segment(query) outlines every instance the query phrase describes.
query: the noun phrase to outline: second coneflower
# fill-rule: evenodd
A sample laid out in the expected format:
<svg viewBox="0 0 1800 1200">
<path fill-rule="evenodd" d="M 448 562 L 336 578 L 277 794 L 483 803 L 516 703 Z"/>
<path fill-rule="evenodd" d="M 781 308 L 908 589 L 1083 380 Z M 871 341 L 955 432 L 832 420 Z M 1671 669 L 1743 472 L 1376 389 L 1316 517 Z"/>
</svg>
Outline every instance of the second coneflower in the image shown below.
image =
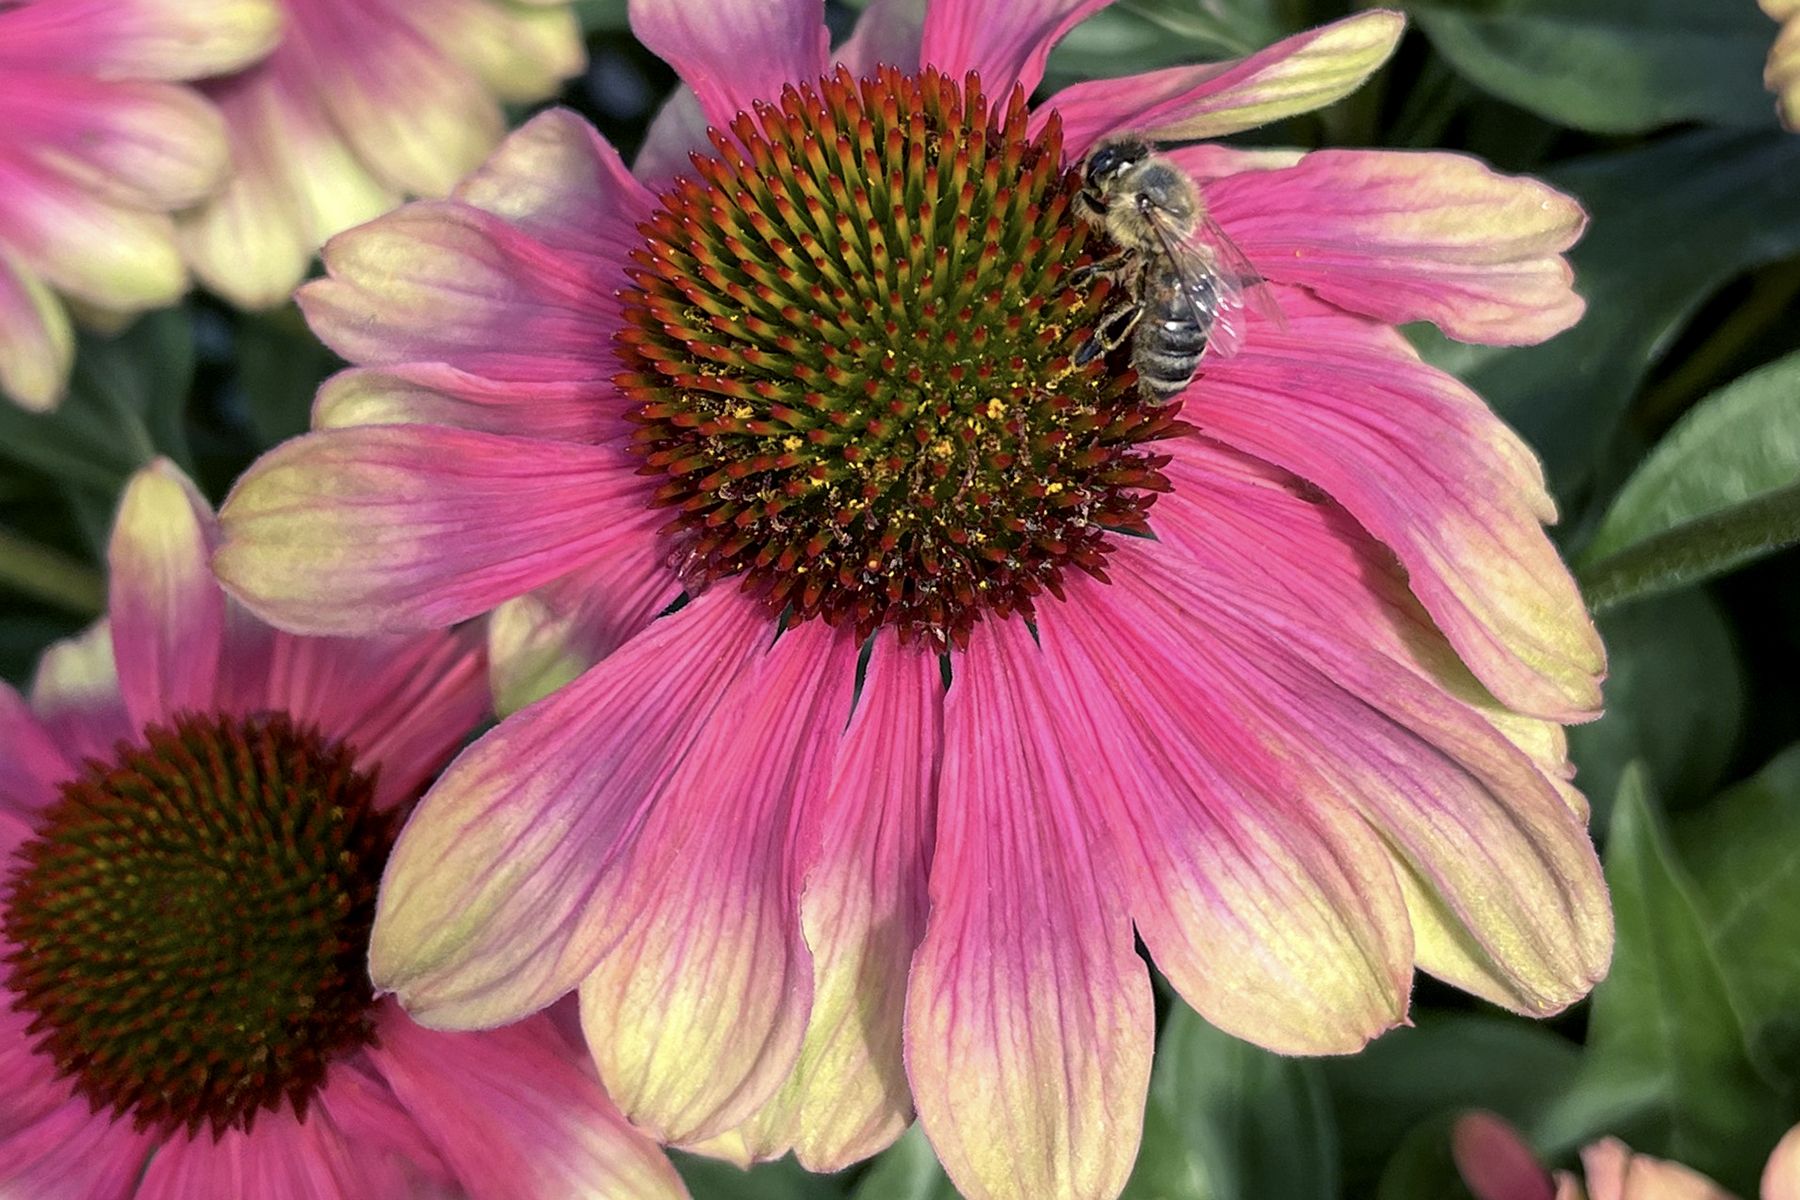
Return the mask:
<svg viewBox="0 0 1800 1200">
<path fill-rule="evenodd" d="M 430 628 L 503 606 L 503 658 L 595 665 L 464 752 L 400 836 L 375 924 L 373 971 L 425 1023 L 463 1029 L 507 1023 L 579 987 L 586 1035 L 606 1085 L 635 1122 L 669 1140 L 747 1159 L 793 1151 L 819 1169 L 879 1150 L 917 1113 L 957 1185 L 971 1197 L 1112 1197 L 1135 1157 L 1152 1043 L 1152 996 L 1133 930 L 1186 1001 L 1221 1028 L 1287 1053 L 1348 1052 L 1404 1017 L 1415 965 L 1521 1013 L 1553 1013 L 1585 993 L 1609 958 L 1609 908 L 1565 760 L 1561 724 L 1594 714 L 1604 659 L 1577 592 L 1540 528 L 1554 514 L 1532 454 L 1465 387 L 1421 362 L 1391 325 L 1424 318 L 1463 340 L 1529 343 L 1566 328 L 1582 311 L 1563 258 L 1583 214 L 1555 191 L 1448 154 L 1247 153 L 1205 146 L 1174 154 L 1283 310 L 1166 406 L 1141 396 L 1121 355 L 1074 363 L 1110 296 L 1077 273 L 1108 249 L 1070 207 L 1081 159 L 1107 133 L 1209 138 L 1326 103 L 1352 89 L 1392 51 L 1401 18 L 1371 11 L 1240 60 L 1072 87 L 1027 110 L 1050 44 L 1097 3 L 932 3 L 920 31 L 881 3 L 833 59 L 816 4 L 794 0 L 689 18 L 673 3 L 634 3 L 633 28 L 682 72 L 714 129 L 674 179 L 685 122 L 660 121 L 637 176 L 577 117 L 554 111 L 527 124 L 447 203 L 415 205 L 339 238 L 301 301 L 318 333 L 357 366 L 325 386 L 314 432 L 263 459 L 226 505 L 219 574 L 259 612 L 301 630 Z"/>
</svg>

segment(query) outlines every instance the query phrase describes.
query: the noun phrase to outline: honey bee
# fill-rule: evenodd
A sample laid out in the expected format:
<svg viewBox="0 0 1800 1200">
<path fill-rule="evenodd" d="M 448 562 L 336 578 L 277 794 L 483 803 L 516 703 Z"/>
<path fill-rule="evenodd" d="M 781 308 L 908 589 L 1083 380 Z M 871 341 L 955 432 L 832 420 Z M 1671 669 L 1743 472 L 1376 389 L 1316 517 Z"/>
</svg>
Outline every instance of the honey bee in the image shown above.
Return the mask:
<svg viewBox="0 0 1800 1200">
<path fill-rule="evenodd" d="M 1143 395 L 1153 403 L 1167 403 L 1182 393 L 1196 374 L 1203 355 L 1222 358 L 1235 354 L 1244 343 L 1246 305 L 1284 326 L 1266 283 L 1206 210 L 1198 187 L 1188 174 L 1139 135 L 1113 135 L 1097 144 L 1083 162 L 1083 186 L 1073 202 L 1076 213 L 1103 232 L 1120 249 L 1109 257 L 1077 269 L 1076 284 L 1098 277 L 1116 281 L 1125 297 L 1102 314 L 1093 333 L 1076 351 L 1074 364 L 1083 366 L 1132 338 L 1130 357 Z"/>
</svg>

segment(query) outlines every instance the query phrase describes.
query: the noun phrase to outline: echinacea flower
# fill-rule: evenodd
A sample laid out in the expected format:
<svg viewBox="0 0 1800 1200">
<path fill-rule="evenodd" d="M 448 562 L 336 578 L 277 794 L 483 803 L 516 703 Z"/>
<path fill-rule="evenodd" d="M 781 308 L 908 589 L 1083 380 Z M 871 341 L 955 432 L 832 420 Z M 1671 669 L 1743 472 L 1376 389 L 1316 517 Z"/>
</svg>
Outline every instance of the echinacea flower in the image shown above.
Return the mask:
<svg viewBox="0 0 1800 1200">
<path fill-rule="evenodd" d="M 1477 1200 L 1734 1200 L 1733 1196 L 1707 1177 L 1681 1164 L 1634 1152 L 1617 1138 L 1605 1138 L 1581 1149 L 1582 1177 L 1567 1171 L 1549 1172 L 1539 1164 L 1517 1129 L 1493 1114 L 1479 1111 L 1460 1116 L 1452 1132 L 1452 1151 L 1460 1175 Z M 1764 1167 L 1759 1193 L 1761 1200 L 1800 1200 L 1800 1126 L 1785 1134 Z"/>
<path fill-rule="evenodd" d="M 454 761 L 404 829 L 384 882 L 370 959 L 378 983 L 436 1028 L 500 1026 L 579 988 L 585 1035 L 608 1090 L 634 1122 L 665 1140 L 747 1160 L 784 1153 L 824 1170 L 875 1152 L 917 1115 L 958 1187 L 975 1199 L 1115 1196 L 1135 1158 L 1151 1052 L 1153 1000 L 1134 930 L 1180 995 L 1217 1026 L 1283 1052 L 1348 1052 L 1405 1017 L 1414 965 L 1520 1013 L 1552 1013 L 1585 993 L 1609 960 L 1611 919 L 1560 727 L 1596 712 L 1603 654 L 1574 587 L 1539 524 L 1554 514 L 1533 455 L 1466 387 L 1421 362 L 1391 324 L 1427 318 L 1460 339 L 1531 343 L 1579 317 L 1564 259 L 1584 215 L 1554 190 L 1448 154 L 1176 150 L 1217 220 L 1271 284 L 1286 325 L 1254 318 L 1241 354 L 1208 362 L 1178 405 L 1144 399 L 1120 353 L 1078 368 L 1073 355 L 1110 299 L 1071 275 L 1106 249 L 1070 209 L 1082 155 L 1116 129 L 1209 138 L 1330 102 L 1380 66 L 1403 30 L 1396 13 L 1369 11 L 1242 59 L 1070 87 L 1028 112 L 1050 44 L 1099 2 L 938 0 L 915 26 L 906 4 L 877 2 L 835 53 L 810 0 L 692 6 L 639 0 L 632 27 L 687 79 L 633 172 L 572 113 L 538 115 L 444 203 L 415 204 L 334 240 L 300 302 L 318 334 L 356 366 L 321 390 L 312 433 L 266 455 L 227 501 L 216 569 L 234 592 L 277 625 L 316 631 L 433 629 L 495 608 L 501 691 L 528 694 L 540 669 L 577 679 L 504 721 Z"/>
<path fill-rule="evenodd" d="M 369 984 L 365 959 L 378 879 L 401 813 L 487 708 L 482 648 L 462 631 L 363 640 L 299 638 L 267 629 L 222 594 L 206 566 L 216 533 L 211 513 L 179 472 L 164 462 L 145 468 L 129 483 L 111 545 L 110 620 L 45 654 L 28 702 L 0 684 L 0 1194 L 11 1200 L 249 1200 L 347 1200 L 415 1196 L 558 1200 L 577 1195 L 669 1199 L 685 1195 L 665 1157 L 617 1114 L 578 1049 L 544 1016 L 491 1033 L 445 1034 L 419 1028 Z"/>
<path fill-rule="evenodd" d="M 1783 121 L 1790 129 L 1800 131 L 1800 0 L 1759 0 L 1764 12 L 1782 25 L 1769 55 L 1764 77 L 1765 84 L 1777 97 L 1777 106 Z"/>
<path fill-rule="evenodd" d="M 223 180 L 229 159 L 218 114 L 181 82 L 235 68 L 268 50 L 277 29 L 261 0 L 8 0 L 0 5 L 0 396 L 36 411 L 55 406 L 67 385 L 75 340 L 64 297 L 95 317 L 124 316 L 172 303 L 189 286 L 169 213 L 200 201 Z"/>
<path fill-rule="evenodd" d="M 246 71 L 208 82 L 202 90 L 222 111 L 229 134 L 234 169 L 227 187 L 181 220 L 183 247 L 197 275 L 209 287 L 241 307 L 257 308 L 285 302 L 327 237 L 389 210 L 407 196 L 441 196 L 490 152 L 506 130 L 501 104 L 546 98 L 585 64 L 585 51 L 569 0 L 261 0 L 278 10 L 283 32 L 275 51 Z"/>
</svg>

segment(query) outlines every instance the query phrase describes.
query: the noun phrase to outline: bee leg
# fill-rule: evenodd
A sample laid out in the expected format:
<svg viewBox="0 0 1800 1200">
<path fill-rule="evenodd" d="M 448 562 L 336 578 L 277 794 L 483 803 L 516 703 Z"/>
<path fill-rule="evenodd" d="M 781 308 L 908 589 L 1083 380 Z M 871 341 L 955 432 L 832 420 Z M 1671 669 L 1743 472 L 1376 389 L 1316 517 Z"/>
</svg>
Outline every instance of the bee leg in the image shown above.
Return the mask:
<svg viewBox="0 0 1800 1200">
<path fill-rule="evenodd" d="M 1093 333 L 1076 351 L 1073 361 L 1076 366 L 1084 366 L 1120 345 L 1135 327 L 1143 315 L 1144 306 L 1134 298 L 1113 307 L 1103 314 Z"/>
<path fill-rule="evenodd" d="M 1128 264 L 1130 255 L 1124 251 L 1103 259 L 1076 268 L 1070 273 L 1069 281 L 1072 286 L 1080 287 L 1098 278 L 1115 278 Z"/>
</svg>

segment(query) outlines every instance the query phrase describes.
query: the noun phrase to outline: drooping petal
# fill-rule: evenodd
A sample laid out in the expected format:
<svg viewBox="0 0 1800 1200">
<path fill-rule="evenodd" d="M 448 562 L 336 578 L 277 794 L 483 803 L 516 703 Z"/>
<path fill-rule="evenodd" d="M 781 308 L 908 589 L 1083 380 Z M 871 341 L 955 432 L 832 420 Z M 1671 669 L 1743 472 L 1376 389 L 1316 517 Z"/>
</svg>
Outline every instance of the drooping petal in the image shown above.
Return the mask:
<svg viewBox="0 0 1800 1200">
<path fill-rule="evenodd" d="M 673 90 L 651 120 L 633 164 L 633 175 L 649 186 L 656 188 L 690 167 L 690 153 L 710 153 L 708 118 L 692 88 L 683 82 Z"/>
<path fill-rule="evenodd" d="M 769 1159 L 791 1150 L 812 1171 L 834 1171 L 876 1153 L 902 1133 L 913 1114 L 902 1058 L 903 980 L 923 932 L 936 805 L 937 772 L 942 753 L 942 684 L 938 658 L 889 634 L 876 637 L 856 711 L 838 751 L 828 790 L 807 808 L 802 843 L 812 848 L 801 901 L 802 926 L 813 957 L 814 999 L 806 1039 L 792 1075 L 773 1099 L 738 1131 L 746 1159 Z"/>
<path fill-rule="evenodd" d="M 65 392 L 74 355 L 74 333 L 65 308 L 46 285 L 4 250 L 0 250 L 0 394 L 28 409 L 41 412 L 54 407 Z"/>
<path fill-rule="evenodd" d="M 268 453 L 240 480 L 222 510 L 223 542 L 214 565 L 220 579 L 257 612 L 284 628 L 304 633 L 352 635 L 437 628 L 477 615 L 604 555 L 624 572 L 661 570 L 652 533 L 661 520 L 650 508 L 632 461 L 619 449 L 502 437 L 434 426 L 372 426 L 306 435 Z"/>
<path fill-rule="evenodd" d="M 1354 91 L 1389 58 L 1404 32 L 1405 19 L 1400 13 L 1376 9 L 1295 35 L 1242 59 L 1196 66 L 1174 67 L 1125 78 L 1080 82 L 1055 93 L 1034 115 L 1034 131 L 1055 111 L 1062 118 L 1066 148 L 1071 155 L 1084 154 L 1102 135 L 1119 130 L 1138 131 L 1155 140 L 1178 141 L 1215 138 L 1328 105 Z"/>
<path fill-rule="evenodd" d="M 1085 794 L 1054 735 L 1054 709 L 1043 693 L 1040 654 L 1021 621 L 976 624 L 968 651 L 957 659 L 945 715 L 945 751 L 930 889 L 931 913 L 909 980 L 905 1037 L 908 1069 L 922 1124 L 952 1180 L 970 1200 L 1100 1200 L 1118 1195 L 1137 1153 L 1154 1029 L 1150 988 L 1115 881 L 1104 870 Z"/>
<path fill-rule="evenodd" d="M 924 0 L 872 0 L 861 13 L 849 37 L 834 53 L 834 58 L 858 76 L 873 76 L 878 66 L 887 65 L 909 74 L 916 73 L 920 63 L 920 48 L 926 16 L 931 6 Z"/>
<path fill-rule="evenodd" d="M 282 7 L 276 0 L 42 0 L 0 13 L 0 71 L 31 67 L 99 74 L 103 77 L 172 80 L 195 79 L 233 71 L 262 57 L 277 43 L 282 31 Z"/>
<path fill-rule="evenodd" d="M 1070 603 L 1044 608 L 1038 618 L 1053 719 L 1075 739 L 1089 738 L 1082 756 L 1128 891 L 1131 914 L 1159 969 L 1202 1016 L 1225 1031 L 1283 1053 L 1351 1052 L 1404 1018 L 1412 975 L 1413 949 L 1406 908 L 1384 846 L 1357 814 L 1319 794 L 1313 781 L 1290 767 L 1261 729 L 1240 719 L 1212 664 L 1195 653 L 1211 633 L 1198 630 L 1187 643 L 1170 640 L 1132 592 L 1083 579 L 1070 585 Z"/>
<path fill-rule="evenodd" d="M 294 55 L 283 52 L 253 71 L 208 84 L 205 92 L 225 118 L 234 167 L 224 187 L 210 200 L 179 216 L 178 232 L 183 252 L 200 280 L 242 308 L 261 308 L 285 302 L 306 272 L 317 247 L 328 238 L 392 208 L 401 194 L 374 176 L 338 131 L 311 79 Z"/>
<path fill-rule="evenodd" d="M 217 694 L 221 652 L 225 634 L 225 600 L 208 565 L 218 534 L 211 508 L 181 471 L 166 460 L 159 460 L 135 473 L 125 489 L 109 546 L 110 593 L 109 605 L 113 650 L 121 692 L 134 723 L 140 726 L 185 712 L 209 712 Z"/>
<path fill-rule="evenodd" d="M 709 123 L 724 129 L 739 112 L 749 112 L 755 102 L 775 103 L 784 85 L 817 82 L 826 72 L 829 60 L 829 32 L 823 22 L 823 0 L 720 0 L 701 8 L 681 0 L 632 0 L 629 6 L 631 28 L 636 37 L 672 67 L 694 91 Z"/>
<path fill-rule="evenodd" d="M 467 628 L 415 635 L 357 638 L 311 638 L 275 633 L 258 674 L 261 694 L 253 708 L 279 710 L 355 748 L 360 763 L 379 768 L 379 797 L 386 805 L 409 801 L 462 744 L 490 710 L 480 629 Z"/>
<path fill-rule="evenodd" d="M 1577 202 L 1533 178 L 1500 175 L 1473 158 L 1454 154 L 1381 151 L 1318 151 L 1288 169 L 1249 172 L 1216 180 L 1205 191 L 1213 215 L 1268 279 L 1305 286 L 1332 304 L 1394 324 L 1428 319 L 1459 340 L 1500 344 L 1531 344 L 1560 332 L 1579 319 L 1585 304 L 1571 288 L 1572 270 L 1561 254 L 1580 236 L 1587 219 Z"/>
<path fill-rule="evenodd" d="M 137 81 L 105 82 L 86 77 L 28 71 L 0 75 L 0 110 L 6 111 L 12 145 L 42 166 L 111 202 L 160 211 L 171 210 L 195 203 L 217 186 L 230 165 L 224 127 L 216 111 L 189 88 Z"/>
<path fill-rule="evenodd" d="M 1620 1140 L 1609 1137 L 1581 1149 L 1581 1158 L 1586 1179 L 1588 1200 L 1737 1200 L 1734 1196 L 1701 1174 L 1681 1164 L 1633 1152 Z"/>
<path fill-rule="evenodd" d="M 1306 311 L 1283 290 L 1292 329 L 1255 328 L 1243 353 L 1214 363 L 1187 393 L 1184 415 L 1216 438 L 1316 484 L 1397 555 L 1410 573 L 1411 587 L 1476 675 L 1506 706 L 1527 714 L 1564 721 L 1586 719 L 1597 711 L 1605 656 L 1574 583 L 1539 524 L 1555 515 L 1534 456 L 1473 394 L 1449 376 L 1422 363 L 1391 330 L 1344 315 Z"/>
<path fill-rule="evenodd" d="M 347 360 L 368 366 L 434 360 L 487 377 L 525 382 L 610 378 L 618 369 L 610 339 L 619 319 L 611 282 L 600 288 L 585 262 L 551 250 L 491 214 L 459 203 L 416 203 L 332 239 L 323 253 L 332 277 L 308 284 L 296 295 L 316 334 Z"/>
<path fill-rule="evenodd" d="M 605 1197 L 609 1200 L 677 1200 L 688 1195 L 669 1161 L 649 1139 L 630 1126 L 594 1080 L 569 1055 L 559 1033 L 541 1016 L 487 1032 L 454 1034 L 428 1031 L 397 1013 L 381 1023 L 381 1038 L 368 1053 L 413 1120 L 421 1125 L 473 1200 L 557 1200 L 577 1196 Z"/>
<path fill-rule="evenodd" d="M 257 1197 L 261 1200 L 360 1200 L 371 1195 L 405 1195 L 407 1179 L 397 1164 L 357 1153 L 324 1113 L 314 1108 L 303 1122 L 286 1108 L 260 1115 L 252 1131 L 230 1129 L 219 1138 L 171 1138 L 158 1147 L 135 1194 L 136 1200 L 188 1200 L 202 1196 Z"/>
<path fill-rule="evenodd" d="M 619 940 L 580 986 L 582 1026 L 606 1088 L 634 1123 L 667 1142 L 682 1143 L 713 1136 L 745 1120 L 790 1076 L 806 1030 L 812 997 L 812 962 L 800 928 L 797 837 L 804 806 L 825 794 L 839 737 L 849 716 L 858 646 L 852 634 L 813 620 L 788 630 L 727 692 L 674 777 L 654 800 L 605 908 Z"/>
<path fill-rule="evenodd" d="M 1016 84 L 1029 96 L 1041 80 L 1050 51 L 1067 33 L 1088 16 L 1110 4 L 1113 0 L 951 0 L 927 5 L 918 55 L 920 65 L 936 67 L 955 80 L 972 71 L 979 72 L 984 93 L 996 99 L 1004 98 Z"/>
<path fill-rule="evenodd" d="M 1211 576 L 1205 560 L 1185 563 L 1146 544 L 1121 544 L 1114 554 L 1114 588 L 1132 595 L 1144 644 L 1178 647 L 1170 665 L 1193 674 L 1186 688 L 1235 714 L 1252 743 L 1273 747 L 1302 781 L 1315 809 L 1358 813 L 1387 843 L 1413 924 L 1416 956 L 1423 967 L 1470 992 L 1536 1016 L 1558 1011 L 1588 992 L 1611 958 L 1612 926 L 1603 879 L 1586 829 L 1539 768 L 1472 708 L 1319 621 L 1281 585 L 1255 568 Z"/>
<path fill-rule="evenodd" d="M 1492 1113 L 1477 1110 L 1460 1117 L 1452 1128 L 1452 1152 L 1459 1174 L 1477 1200 L 1555 1200 L 1553 1181 L 1516 1129 Z"/>
<path fill-rule="evenodd" d="M 623 417 L 624 406 L 610 379 L 528 382 L 498 380 L 470 373 L 436 361 L 344 370 L 326 380 L 315 399 L 311 424 L 319 430 L 369 425 L 440 425 L 481 432 L 591 444 L 616 439 L 630 427 Z"/>
<path fill-rule="evenodd" d="M 423 36 L 434 43 L 441 54 L 459 61 L 475 72 L 485 87 L 504 102 L 527 103 L 554 95 L 564 80 L 581 72 L 586 62 L 586 51 L 574 6 L 564 3 L 525 6 L 505 0 L 414 0 L 396 9 Z"/>
<path fill-rule="evenodd" d="M 6 749 L 0 756 L 0 818 L 9 815 L 22 821 L 54 799 L 60 784 L 74 775 L 79 763 L 71 759 L 10 685 L 0 682 L 0 745 Z M 9 832 L 16 837 L 24 831 L 16 824 Z M 0 845 L 0 850 L 11 851 L 12 845 Z"/>
<path fill-rule="evenodd" d="M 379 988 L 394 991 L 416 1019 L 440 1028 L 489 1028 L 537 1011 L 574 987 L 609 947 L 615 914 L 594 911 L 603 880 L 645 819 L 644 807 L 666 787 L 734 678 L 751 660 L 766 634 L 767 619 L 743 598 L 718 588 L 657 623 L 563 690 L 507 719 L 457 758 L 425 797 L 402 832 L 386 870 L 372 939 L 371 972 Z"/>
<path fill-rule="evenodd" d="M 29 695 L 32 709 L 72 765 L 110 753 L 119 741 L 135 733 L 121 693 L 114 661 L 110 623 L 102 618 L 79 635 L 53 643 L 40 658 Z"/>
<path fill-rule="evenodd" d="M 11 1127 L 0 1123 L 0 1195 L 11 1197 L 107 1197 L 128 1195 L 154 1145 L 149 1135 L 133 1133 L 128 1122 L 115 1121 L 108 1113 L 94 1114 L 85 1099 L 68 1095 L 68 1083 L 58 1080 L 50 1086 L 65 1099 Z M 20 1105 L 19 1074 L 8 1069 L 8 1109 L 37 1108 L 35 1104 Z M 21 1056 L 28 1055 L 44 1063 L 49 1061 L 27 1048 L 30 1039 L 21 1032 L 6 1031 Z M 0 1001 L 10 1003 L 11 997 L 0 993 Z"/>
<path fill-rule="evenodd" d="M 496 709 L 502 716 L 523 707 L 577 677 L 638 633 L 677 599 L 683 588 L 672 571 L 621 571 L 616 558 L 602 558 L 542 587 L 499 606 L 488 619 L 491 680 Z"/>
<path fill-rule="evenodd" d="M 624 165 L 618 153 L 587 121 L 571 110 L 556 108 L 539 114 L 509 135 L 480 168 L 463 180 L 454 191 L 455 199 L 506 219 L 539 242 L 561 251 L 591 256 L 602 266 L 623 273 L 619 263 L 640 240 L 634 227 L 652 214 L 653 195 Z"/>
<path fill-rule="evenodd" d="M 176 248 L 173 225 L 168 216 L 108 202 L 48 168 L 14 156 L 0 156 L 0 227 L 6 230 L 8 247 L 19 263 L 56 289 L 102 311 L 127 313 L 172 303 L 187 287 L 186 273 Z"/>
</svg>

